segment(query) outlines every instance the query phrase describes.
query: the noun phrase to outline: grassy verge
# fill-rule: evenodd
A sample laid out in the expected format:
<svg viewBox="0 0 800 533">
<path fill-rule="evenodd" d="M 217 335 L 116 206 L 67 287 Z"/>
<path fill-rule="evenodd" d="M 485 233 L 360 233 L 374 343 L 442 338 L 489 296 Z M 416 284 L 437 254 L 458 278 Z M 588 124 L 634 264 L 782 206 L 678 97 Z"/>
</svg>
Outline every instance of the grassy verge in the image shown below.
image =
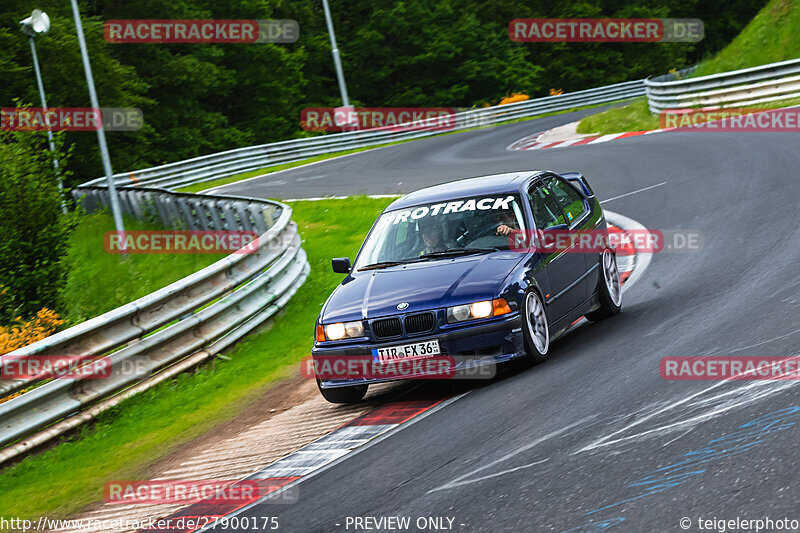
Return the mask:
<svg viewBox="0 0 800 533">
<path fill-rule="evenodd" d="M 0 472 L 0 508 L 6 517 L 36 518 L 40 516 L 63 517 L 79 510 L 89 503 L 102 500 L 103 483 L 113 479 L 139 479 L 149 465 L 182 444 L 239 414 L 246 405 L 274 381 L 287 376 L 293 366 L 309 353 L 312 341 L 314 320 L 329 293 L 343 277 L 330 271 L 331 256 L 354 256 L 364 236 L 378 214 L 392 200 L 357 197 L 348 199 L 293 203 L 293 218 L 298 224 L 311 267 L 311 274 L 284 311 L 273 319 L 271 328 L 252 335 L 228 352 L 229 360 L 219 360 L 131 399 L 111 411 L 104 413 L 93 427 L 84 429 L 79 436 L 40 454 L 32 456 Z"/>
<path fill-rule="evenodd" d="M 577 132 L 586 134 L 593 133 L 606 134 L 657 129 L 659 125 L 659 120 L 657 115 L 652 114 L 649 110 L 646 98 L 640 98 L 625 106 L 613 108 L 597 114 L 586 117 L 581 120 L 577 128 Z"/>
<path fill-rule="evenodd" d="M 800 57 L 800 41 L 796 37 L 800 29 L 800 0 L 771 0 L 727 47 L 710 59 L 701 63 L 693 73 L 695 77 L 741 69 Z M 660 127 L 658 117 L 650 113 L 647 107 L 646 99 L 640 99 L 624 107 L 612 109 L 584 118 L 578 126 L 578 133 L 592 133 L 607 134 L 656 129 Z M 759 104 L 759 108 L 768 109 L 797 104 L 798 100 L 794 99 L 764 104 Z"/>
<path fill-rule="evenodd" d="M 800 0 L 771 0 L 751 21 L 731 43 L 711 59 L 700 64 L 694 73 L 694 77 L 741 69 L 800 57 L 800 39 L 796 38 L 800 30 Z"/>
<path fill-rule="evenodd" d="M 408 139 L 378 145 L 331 153 L 289 163 L 282 164 L 246 172 L 223 178 L 206 182 L 190 185 L 177 189 L 178 192 L 184 192 L 195 193 L 238 182 L 247 179 L 305 165 L 312 163 L 363 151 L 409 142 L 418 139 Z M 478 126 L 466 129 L 441 133 L 436 135 L 445 135 L 472 131 L 489 127 L 500 126 L 558 115 L 613 104 L 611 103 L 596 104 L 572 108 L 563 111 L 559 111 L 528 117 L 523 117 L 497 123 L 490 126 Z"/>
<path fill-rule="evenodd" d="M 203 268 L 224 257 L 224 254 L 131 254 L 123 261 L 120 255 L 107 253 L 103 245 L 103 238 L 106 232 L 114 230 L 113 220 L 107 211 L 84 216 L 70 238 L 70 247 L 65 260 L 69 266 L 67 282 L 61 294 L 62 302 L 60 312 L 69 324 L 76 324 L 135 300 Z M 127 230 L 154 230 L 163 229 L 155 224 L 126 218 L 124 222 Z"/>
<path fill-rule="evenodd" d="M 582 119 L 577 128 L 577 133 L 597 133 L 601 135 L 634 131 L 641 131 L 657 129 L 662 127 L 658 115 L 650 113 L 646 97 L 624 107 L 611 109 Z M 800 98 L 794 98 L 779 101 L 760 104 L 755 109 L 774 109 L 791 106 L 800 105 Z M 703 115 L 698 115 L 693 119 L 698 123 L 702 122 Z M 715 118 L 714 114 L 709 114 L 708 118 Z"/>
</svg>

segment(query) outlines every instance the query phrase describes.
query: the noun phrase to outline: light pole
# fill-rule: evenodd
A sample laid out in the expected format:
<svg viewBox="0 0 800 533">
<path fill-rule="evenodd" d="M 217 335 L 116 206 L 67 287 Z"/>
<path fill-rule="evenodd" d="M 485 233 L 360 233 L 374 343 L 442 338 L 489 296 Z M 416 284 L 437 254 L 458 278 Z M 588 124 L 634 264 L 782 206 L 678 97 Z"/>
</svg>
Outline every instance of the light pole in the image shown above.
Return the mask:
<svg viewBox="0 0 800 533">
<path fill-rule="evenodd" d="M 47 120 L 47 104 L 35 46 L 35 35 L 42 33 L 46 33 L 50 27 L 50 21 L 48 15 L 40 10 L 34 9 L 31 16 L 21 21 L 22 30 L 29 38 L 32 55 L 35 74 L 41 101 L 43 115 L 47 126 L 47 135 L 49 146 L 52 156 L 58 187 L 62 195 L 62 212 L 67 213 L 66 204 L 63 199 L 63 184 L 53 139 L 53 135 Z"/>
<path fill-rule="evenodd" d="M 100 152 L 104 171 L 106 175 L 112 214 L 117 232 L 121 235 L 123 243 L 125 241 L 124 236 L 124 228 L 119 201 L 113 177 L 113 173 L 107 147 L 103 123 L 101 120 L 97 132 Z M 97 97 L 86 45 L 83 32 L 77 0 L 71 0 L 71 4 L 86 78 L 89 91 L 91 105 L 94 110 L 99 110 L 100 108 Z"/>
<path fill-rule="evenodd" d="M 322 0 L 323 7 L 331 44 L 332 48 L 332 53 L 340 91 L 343 104 L 343 107 L 349 108 L 350 106 L 343 70 L 336 41 L 329 5 L 327 0 Z"/>
</svg>

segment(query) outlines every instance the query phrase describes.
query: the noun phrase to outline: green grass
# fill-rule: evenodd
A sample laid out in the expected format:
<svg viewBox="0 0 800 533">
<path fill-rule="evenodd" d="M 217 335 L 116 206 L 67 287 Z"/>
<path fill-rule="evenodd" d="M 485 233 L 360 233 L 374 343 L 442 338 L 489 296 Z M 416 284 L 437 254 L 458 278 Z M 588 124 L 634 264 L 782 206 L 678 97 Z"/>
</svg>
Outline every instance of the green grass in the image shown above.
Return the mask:
<svg viewBox="0 0 800 533">
<path fill-rule="evenodd" d="M 315 319 L 329 293 L 341 280 L 342 276 L 331 271 L 330 258 L 336 256 L 354 256 L 372 222 L 391 199 L 354 198 L 293 203 L 294 214 L 311 267 L 311 274 L 284 311 L 273 319 L 272 327 L 251 335 L 226 354 L 231 360 L 219 360 L 128 400 L 116 408 L 103 414 L 93 427 L 82 430 L 79 436 L 9 467 L 0 473 L 0 508 L 4 517 L 36 518 L 40 516 L 63 517 L 80 510 L 89 503 L 102 500 L 103 484 L 112 479 L 140 479 L 150 464 L 169 453 L 179 445 L 201 435 L 220 423 L 233 418 L 275 381 L 286 377 L 300 360 L 310 353 Z"/>
<path fill-rule="evenodd" d="M 577 133 L 593 133 L 604 134 L 620 133 L 632 131 L 643 131 L 657 129 L 662 127 L 658 115 L 649 112 L 646 97 L 624 107 L 614 108 L 585 118 L 578 124 Z M 759 104 L 756 109 L 774 109 L 796 105 L 800 105 L 800 98 L 793 98 L 784 100 Z M 702 116 L 694 119 L 701 123 Z M 669 122 L 664 126 L 670 126 Z M 708 117 L 713 118 L 714 114 Z"/>
<path fill-rule="evenodd" d="M 753 19 L 731 43 L 714 57 L 701 63 L 693 73 L 694 77 L 741 69 L 800 57 L 800 39 L 796 38 L 800 30 L 800 0 L 771 0 Z M 577 133 L 592 133 L 607 134 L 656 129 L 660 127 L 658 117 L 650 113 L 647 107 L 646 97 L 623 107 L 611 109 L 585 118 L 578 125 Z M 774 108 L 797 104 L 798 99 L 792 99 L 759 105 L 758 108 Z"/>
<path fill-rule="evenodd" d="M 797 36 L 800 32 L 800 0 L 771 0 L 751 21 L 734 40 L 714 57 L 701 63 L 693 74 L 695 77 L 751 67 L 800 57 L 800 40 Z"/>
<path fill-rule="evenodd" d="M 113 221 L 109 213 L 104 211 L 83 217 L 70 238 L 70 248 L 65 260 L 69 266 L 67 282 L 61 296 L 62 302 L 59 311 L 69 324 L 76 324 L 135 300 L 203 268 L 224 257 L 224 254 L 131 254 L 124 260 L 118 255 L 107 252 L 102 244 L 105 232 L 114 231 Z M 127 231 L 164 229 L 155 224 L 126 218 L 124 222 Z"/>
<path fill-rule="evenodd" d="M 658 116 L 650 113 L 646 98 L 640 98 L 625 106 L 612 108 L 603 112 L 586 117 L 581 120 L 577 128 L 578 133 L 591 133 L 606 134 L 657 129 L 659 125 Z"/>
<path fill-rule="evenodd" d="M 331 153 L 289 163 L 282 164 L 238 174 L 215 180 L 189 185 L 175 190 L 179 192 L 195 193 L 216 188 L 221 186 L 259 176 L 272 173 L 350 154 L 412 141 L 418 139 L 407 139 L 378 145 Z M 567 113 L 608 105 L 608 103 L 603 103 L 571 108 L 566 110 L 547 113 L 530 117 L 523 117 L 501 122 L 490 126 L 479 126 L 461 130 L 445 132 L 436 135 L 447 135 L 457 133 L 462 133 L 496 126 L 505 125 Z"/>
</svg>

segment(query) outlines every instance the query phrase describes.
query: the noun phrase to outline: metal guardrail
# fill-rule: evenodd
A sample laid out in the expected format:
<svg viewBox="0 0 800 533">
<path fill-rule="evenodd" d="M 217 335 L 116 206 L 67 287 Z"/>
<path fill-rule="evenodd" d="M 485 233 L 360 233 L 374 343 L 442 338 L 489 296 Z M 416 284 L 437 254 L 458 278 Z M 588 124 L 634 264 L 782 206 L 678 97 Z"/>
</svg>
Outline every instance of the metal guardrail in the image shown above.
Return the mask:
<svg viewBox="0 0 800 533">
<path fill-rule="evenodd" d="M 786 61 L 712 75 L 676 80 L 667 75 L 645 79 L 646 92 L 650 110 L 655 113 L 670 109 L 681 109 L 697 107 L 731 107 L 748 106 L 796 97 L 800 97 L 800 58 Z"/>
<path fill-rule="evenodd" d="M 143 384 L 158 382 L 161 374 L 170 375 L 190 362 L 199 362 L 218 353 L 264 322 L 283 307 L 308 276 L 309 267 L 289 206 L 274 201 L 240 197 L 182 194 L 161 189 L 124 187 L 119 189 L 123 211 L 134 217 L 157 217 L 165 227 L 193 230 L 233 230 L 256 231 L 259 235 L 255 252 L 232 254 L 193 274 L 140 299 L 1 357 L 0 364 L 11 359 L 46 355 L 99 356 L 111 363 L 110 377 L 100 379 L 72 378 L 55 379 L 0 404 L 0 446 L 24 437 L 28 438 L 0 451 L 0 463 L 97 415 L 99 402 L 110 406 L 115 395 L 131 395 L 133 389 L 144 390 Z M 72 192 L 89 211 L 107 203 L 107 189 L 99 187 L 79 187 Z M 33 384 L 25 380 L 0 380 L 0 399 Z M 29 435 L 60 420 L 57 424 L 33 436 Z"/>
<path fill-rule="evenodd" d="M 311 157 L 346 150 L 423 137 L 442 133 L 435 123 L 428 127 L 415 127 L 404 131 L 402 125 L 389 129 L 379 129 L 328 134 L 237 149 L 146 169 L 114 174 L 115 183 L 120 185 L 151 186 L 174 188 L 218 179 L 249 171 L 301 160 Z M 453 115 L 454 127 L 448 131 L 461 130 L 495 124 L 519 118 L 528 117 L 584 106 L 607 103 L 635 98 L 644 95 L 644 79 L 592 89 L 509 104 L 460 112 Z M 104 186 L 105 178 L 99 178 L 88 182 L 83 186 Z"/>
</svg>

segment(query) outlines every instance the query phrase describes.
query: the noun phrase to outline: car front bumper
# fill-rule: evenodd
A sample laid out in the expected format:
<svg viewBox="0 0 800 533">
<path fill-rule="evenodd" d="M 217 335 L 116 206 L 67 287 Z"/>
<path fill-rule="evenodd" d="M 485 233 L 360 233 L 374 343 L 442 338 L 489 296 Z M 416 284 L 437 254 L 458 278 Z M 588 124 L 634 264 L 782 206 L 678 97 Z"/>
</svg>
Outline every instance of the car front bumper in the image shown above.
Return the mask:
<svg viewBox="0 0 800 533">
<path fill-rule="evenodd" d="M 448 331 L 438 331 L 428 335 L 408 337 L 384 342 L 369 341 L 356 343 L 316 344 L 311 354 L 316 364 L 323 364 L 326 358 L 339 359 L 350 357 L 357 358 L 371 357 L 374 349 L 433 340 L 438 340 L 442 357 L 450 355 L 455 365 L 455 377 L 474 378 L 485 374 L 467 372 L 468 370 L 497 364 L 524 355 L 524 344 L 519 313 L 515 313 L 506 317 L 476 324 L 464 325 Z M 331 388 L 395 381 L 405 379 L 401 377 L 353 377 L 349 379 L 320 380 L 320 387 Z M 434 378 L 442 376 L 435 373 L 427 374 L 415 374 L 414 379 L 429 377 Z"/>
</svg>

